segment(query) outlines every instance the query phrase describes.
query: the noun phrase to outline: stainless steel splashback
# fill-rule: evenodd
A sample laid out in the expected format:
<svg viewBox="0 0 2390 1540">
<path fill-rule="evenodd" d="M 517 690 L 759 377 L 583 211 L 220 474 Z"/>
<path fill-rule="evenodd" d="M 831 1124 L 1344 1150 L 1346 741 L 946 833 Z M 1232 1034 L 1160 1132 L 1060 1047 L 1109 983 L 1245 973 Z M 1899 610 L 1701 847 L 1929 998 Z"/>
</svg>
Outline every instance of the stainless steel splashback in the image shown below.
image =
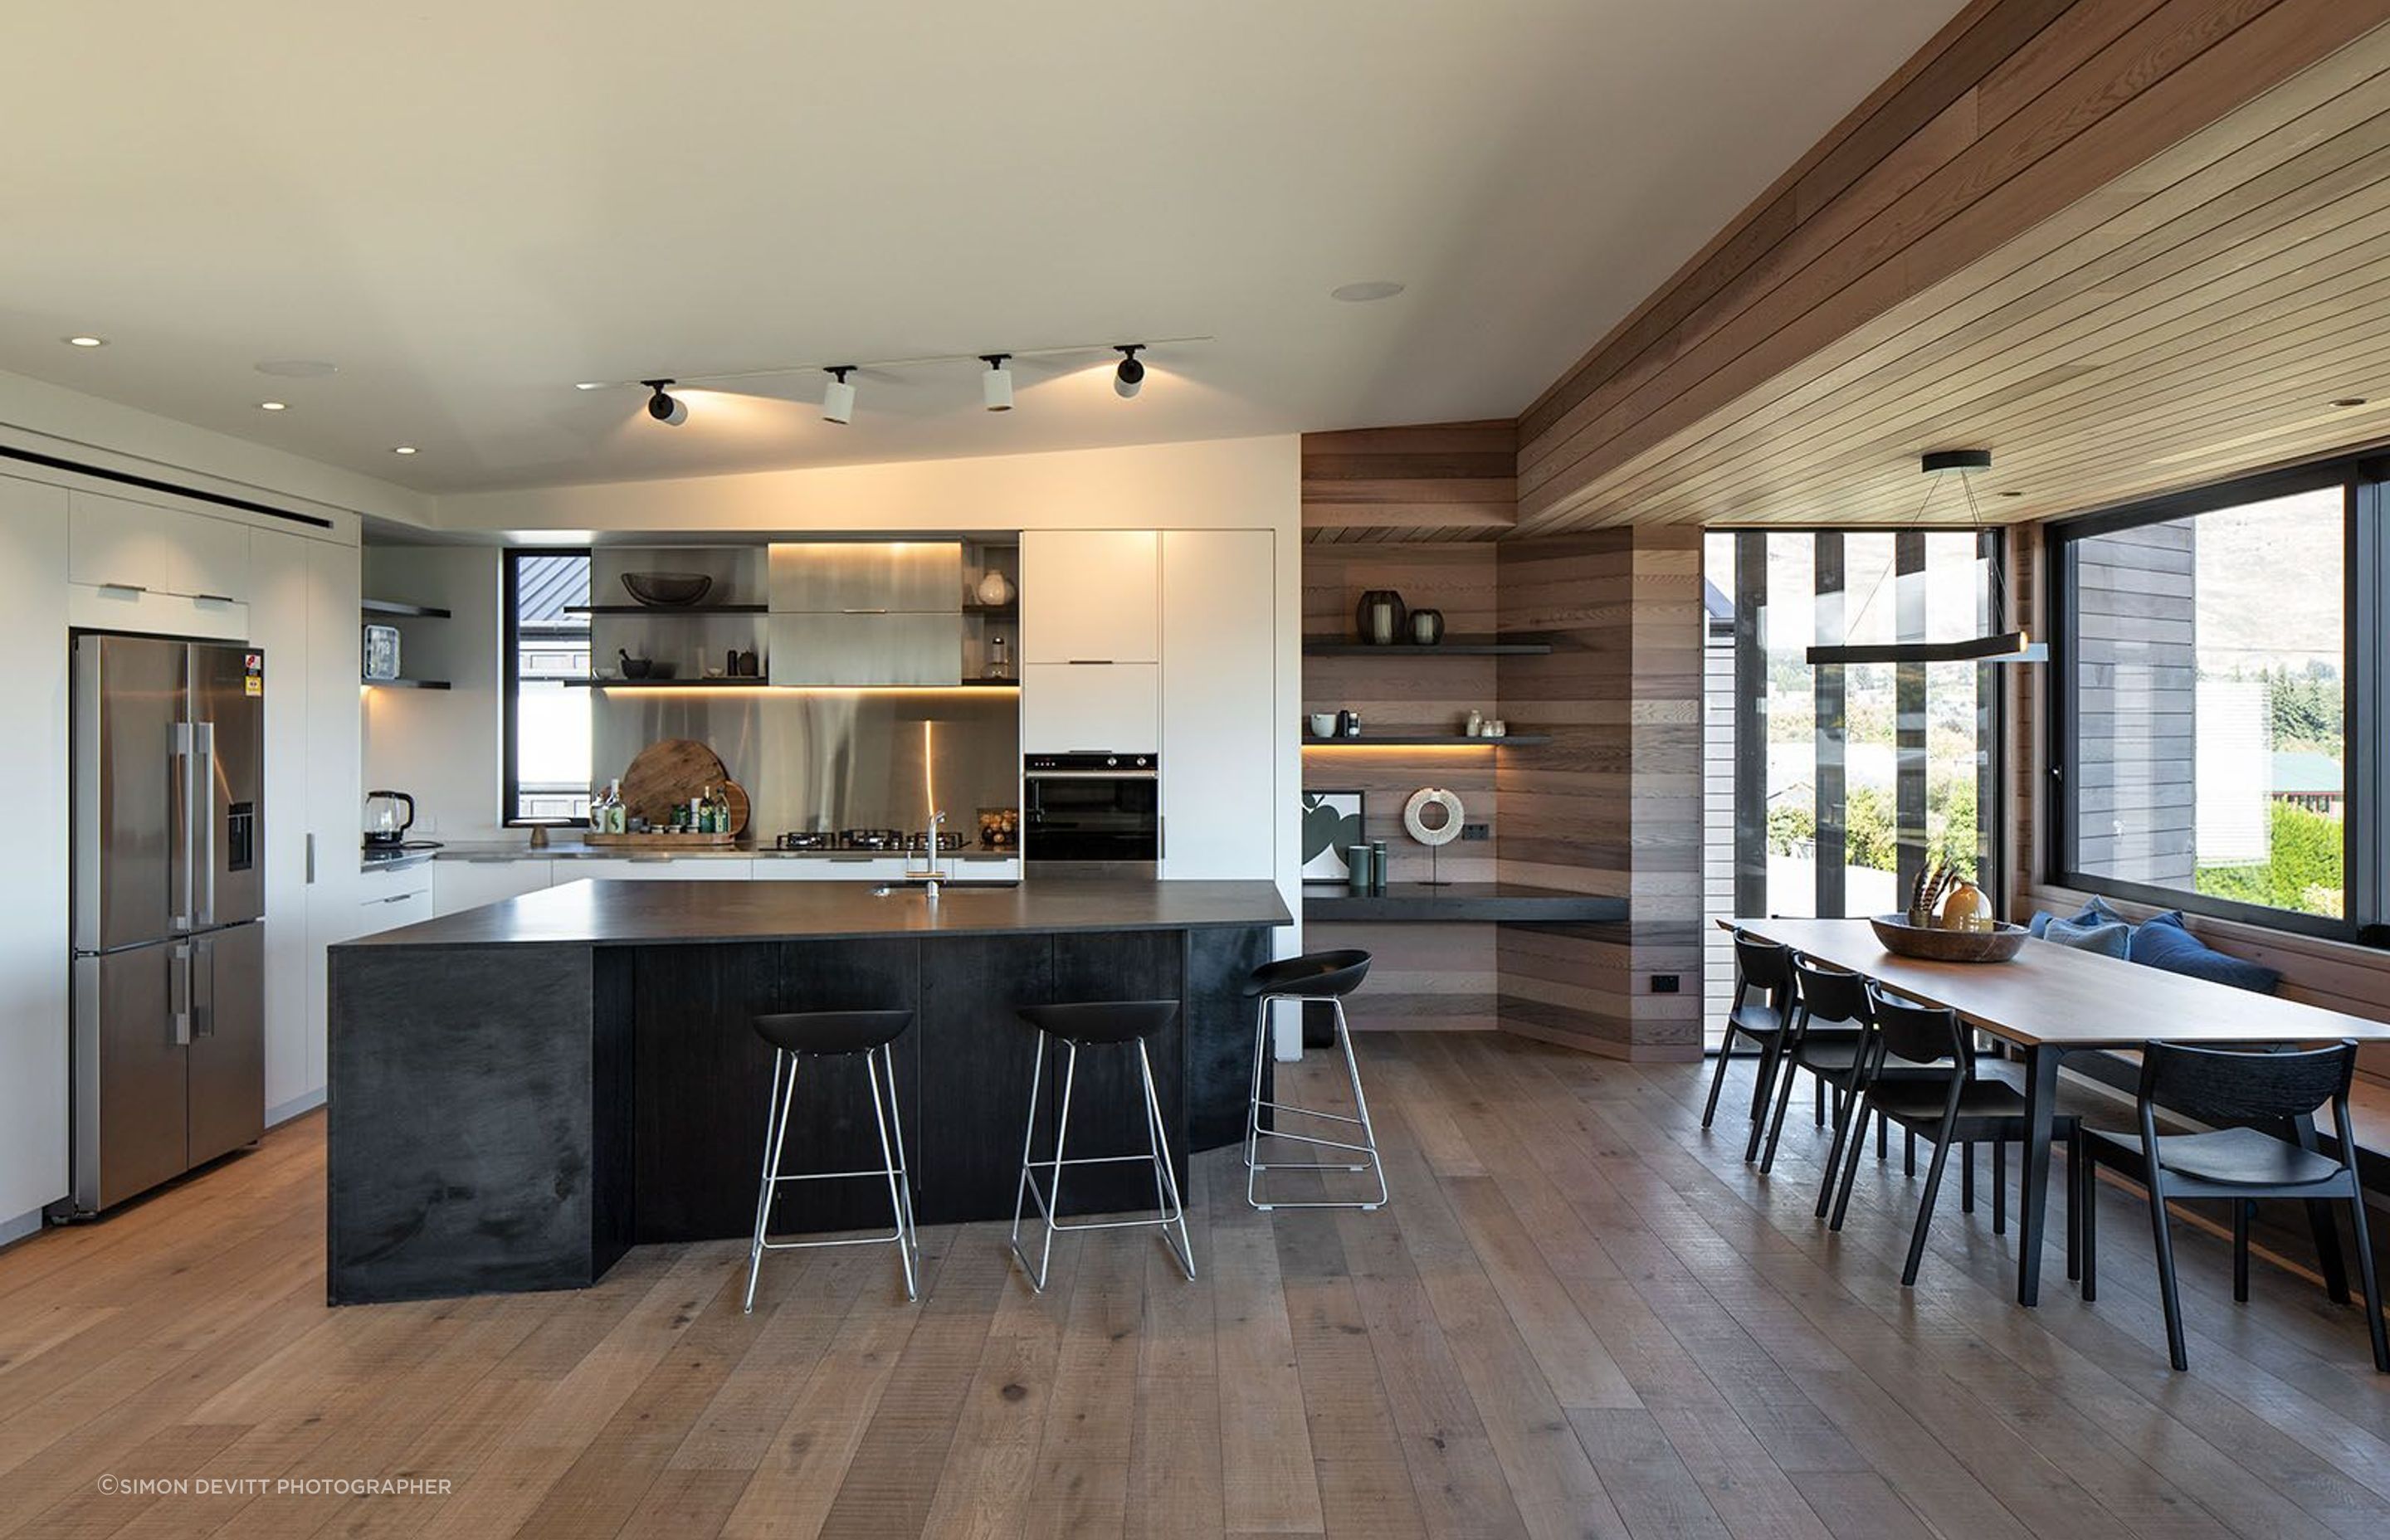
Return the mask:
<svg viewBox="0 0 2390 1540">
<path fill-rule="evenodd" d="M 789 830 L 920 827 L 932 789 L 951 831 L 974 839 L 976 809 L 1021 805 L 1018 692 L 1007 689 L 958 689 L 908 692 L 602 691 L 593 716 L 594 758 L 601 778 L 616 776 L 642 748 L 662 737 L 688 737 L 712 745 L 752 800 L 752 829 L 762 841 Z"/>
</svg>

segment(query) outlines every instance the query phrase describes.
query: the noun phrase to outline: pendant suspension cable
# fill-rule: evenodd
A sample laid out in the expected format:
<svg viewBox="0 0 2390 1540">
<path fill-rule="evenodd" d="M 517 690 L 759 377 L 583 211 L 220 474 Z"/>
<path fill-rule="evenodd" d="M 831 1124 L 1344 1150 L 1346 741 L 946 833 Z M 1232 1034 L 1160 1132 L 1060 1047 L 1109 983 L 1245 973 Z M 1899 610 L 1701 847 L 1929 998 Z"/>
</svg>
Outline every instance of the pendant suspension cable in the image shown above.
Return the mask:
<svg viewBox="0 0 2390 1540">
<path fill-rule="evenodd" d="M 1858 610 L 1844 624 L 1845 639 L 1854 633 L 1887 578 L 1891 576 L 1897 563 L 1897 549 L 1887 561 Z M 1912 529 L 1921 524 L 1938 488 L 1939 475 L 1929 477 L 1925 495 L 1910 523 Z"/>
</svg>

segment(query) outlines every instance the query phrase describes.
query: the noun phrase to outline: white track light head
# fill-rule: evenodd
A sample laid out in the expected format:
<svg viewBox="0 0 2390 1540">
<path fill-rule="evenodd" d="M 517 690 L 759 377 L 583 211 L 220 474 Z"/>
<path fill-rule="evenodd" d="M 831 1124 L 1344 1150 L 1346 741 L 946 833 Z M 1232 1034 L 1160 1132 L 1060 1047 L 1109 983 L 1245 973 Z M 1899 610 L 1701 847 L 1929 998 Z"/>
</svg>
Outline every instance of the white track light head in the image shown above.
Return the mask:
<svg viewBox="0 0 2390 1540">
<path fill-rule="evenodd" d="M 1137 356 L 1145 344 L 1126 344 L 1114 347 L 1124 357 L 1115 371 L 1114 387 L 1116 393 L 1124 399 L 1134 399 L 1138 393 L 1146 375 L 1146 367 Z"/>
<path fill-rule="evenodd" d="M 855 366 L 841 366 L 828 367 L 825 372 L 833 377 L 830 382 L 824 387 L 822 415 L 825 421 L 843 425 L 851 422 L 855 405 L 856 389 L 846 378 Z"/>
<path fill-rule="evenodd" d="M 1009 411 L 1013 405 L 1012 379 L 1009 369 L 1004 366 L 1010 355 L 1006 353 L 991 353 L 980 356 L 988 366 L 983 377 L 983 396 L 984 408 L 992 412 Z"/>
<path fill-rule="evenodd" d="M 670 379 L 652 379 L 640 382 L 650 387 L 651 394 L 647 404 L 647 411 L 652 418 L 668 426 L 679 426 L 687 419 L 687 404 L 669 394 L 666 388 L 675 382 Z"/>
</svg>

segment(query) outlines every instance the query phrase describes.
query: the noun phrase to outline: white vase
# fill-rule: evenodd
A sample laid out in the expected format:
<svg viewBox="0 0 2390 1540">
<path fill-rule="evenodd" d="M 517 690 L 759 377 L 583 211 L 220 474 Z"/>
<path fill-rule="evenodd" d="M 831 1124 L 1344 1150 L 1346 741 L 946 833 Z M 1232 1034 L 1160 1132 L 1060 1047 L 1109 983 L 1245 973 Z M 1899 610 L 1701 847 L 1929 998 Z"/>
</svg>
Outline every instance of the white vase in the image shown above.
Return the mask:
<svg viewBox="0 0 2390 1540">
<path fill-rule="evenodd" d="M 983 575 L 976 588 L 976 595 L 981 603 L 993 607 L 999 607 L 1009 604 L 1014 596 L 1014 587 L 1001 571 L 991 569 Z"/>
</svg>

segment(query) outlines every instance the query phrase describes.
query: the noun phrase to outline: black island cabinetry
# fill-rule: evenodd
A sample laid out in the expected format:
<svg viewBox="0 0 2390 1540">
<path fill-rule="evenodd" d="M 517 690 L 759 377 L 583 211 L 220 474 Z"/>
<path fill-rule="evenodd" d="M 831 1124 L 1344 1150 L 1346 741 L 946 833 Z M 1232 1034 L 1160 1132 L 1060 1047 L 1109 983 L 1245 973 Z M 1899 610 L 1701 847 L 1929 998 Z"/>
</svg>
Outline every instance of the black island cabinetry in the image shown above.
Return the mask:
<svg viewBox="0 0 2390 1540">
<path fill-rule="evenodd" d="M 1081 881 L 879 895 L 863 884 L 582 881 L 365 939 L 332 949 L 328 1265 L 329 1300 L 346 1303 L 590 1285 L 633 1244 L 747 1237 L 753 1220 L 772 1057 L 749 1022 L 764 1012 L 865 1007 L 910 1008 L 916 1021 L 893 1047 L 907 1154 L 922 1224 L 1010 1217 L 1036 1038 L 1014 1013 L 1023 1005 L 1089 999 L 1176 999 L 1183 1009 L 1151 1051 L 1175 1161 L 1240 1138 L 1249 1084 L 1253 1020 L 1240 988 L 1290 914 L 1268 882 Z M 801 1079 L 783 1170 L 853 1170 L 878 1161 L 862 1059 L 811 1062 Z M 1081 1055 L 1070 1128 L 1072 1156 L 1142 1152 L 1145 1120 L 1131 1058 L 1100 1050 Z M 885 1226 L 885 1187 L 859 1181 L 785 1186 L 776 1208 L 775 1233 Z M 1063 1184 L 1064 1209 L 1080 1213 L 1150 1207 L 1153 1183 L 1140 1165 L 1073 1167 Z M 1038 1099 L 1048 1127 L 1060 1092 L 1050 1075 Z"/>
</svg>

